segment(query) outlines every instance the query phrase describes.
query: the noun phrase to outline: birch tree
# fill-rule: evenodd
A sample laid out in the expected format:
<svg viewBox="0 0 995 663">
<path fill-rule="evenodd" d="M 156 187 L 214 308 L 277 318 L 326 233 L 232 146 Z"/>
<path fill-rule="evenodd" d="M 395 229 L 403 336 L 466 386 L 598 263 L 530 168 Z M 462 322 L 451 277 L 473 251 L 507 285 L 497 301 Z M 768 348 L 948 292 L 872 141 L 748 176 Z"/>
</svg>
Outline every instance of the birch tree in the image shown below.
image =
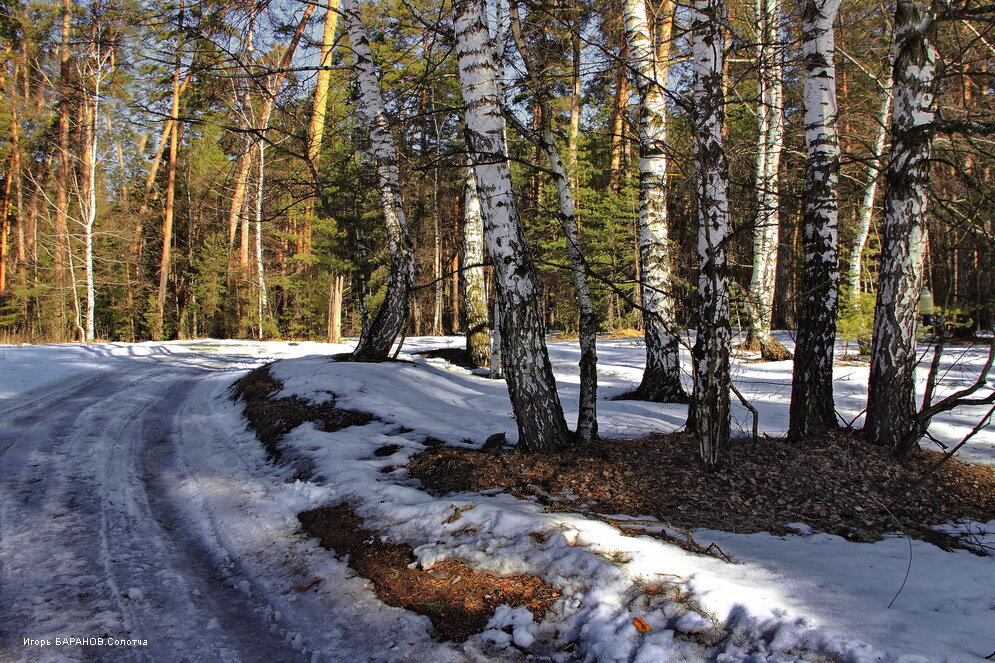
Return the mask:
<svg viewBox="0 0 995 663">
<path fill-rule="evenodd" d="M 651 36 L 644 0 L 626 0 L 623 5 L 628 61 L 635 77 L 639 98 L 640 116 L 638 126 L 639 148 L 639 201 L 638 232 L 640 289 L 646 352 L 646 364 L 641 382 L 632 397 L 659 402 L 688 402 L 688 397 L 681 384 L 679 358 L 679 341 L 674 320 L 672 249 L 667 209 L 668 167 L 667 149 L 666 100 L 667 64 L 659 59 Z M 660 20 L 670 21 L 671 17 L 667 15 Z"/>
<path fill-rule="evenodd" d="M 908 442 L 915 423 L 915 387 L 917 306 L 922 278 L 922 253 L 925 216 L 927 210 L 937 53 L 932 42 L 935 17 L 929 6 L 916 0 L 898 0 L 894 24 L 895 58 L 893 73 L 893 104 L 891 120 L 891 153 L 885 174 L 885 195 L 877 299 L 876 303 L 865 432 L 871 441 L 888 446 L 903 456 L 911 450 Z"/>
<path fill-rule="evenodd" d="M 499 316 L 501 353 L 510 396 L 518 427 L 520 447 L 528 451 L 547 452 L 567 444 L 569 436 L 544 340 L 544 324 L 534 266 L 527 246 L 514 195 L 505 141 L 505 124 L 502 114 L 502 93 L 498 80 L 497 57 L 488 31 L 485 0 L 455 0 L 453 5 L 459 74 L 465 107 L 468 150 L 475 169 L 482 206 L 488 250 L 494 265 L 496 296 Z"/>
<path fill-rule="evenodd" d="M 883 166 L 883 161 L 891 112 L 891 74 L 883 85 L 884 91 L 873 147 L 873 152 L 866 166 L 863 192 L 858 209 L 854 239 L 849 252 L 844 282 L 846 295 L 849 300 L 842 305 L 846 307 L 854 306 L 858 302 L 861 289 L 861 278 L 863 254 L 869 234 L 874 207 L 874 203 Z"/>
<path fill-rule="evenodd" d="M 484 264 L 484 225 L 480 200 L 477 190 L 476 177 L 472 166 L 467 166 L 464 190 L 464 207 L 462 245 L 463 264 L 462 295 L 467 324 L 466 347 L 472 364 L 479 368 L 485 368 L 489 365 L 491 357 L 490 331 L 488 327 L 488 307 L 486 293 L 486 276 Z"/>
<path fill-rule="evenodd" d="M 730 348 L 731 342 L 727 253 L 726 245 L 729 231 L 728 192 L 728 172 L 723 139 L 724 105 L 723 77 L 725 5 L 723 0 L 694 0 L 691 16 L 691 32 L 693 57 L 692 132 L 694 159 L 697 169 L 697 211 L 699 224 L 697 249 L 699 260 L 698 287 L 701 303 L 696 341 L 693 347 L 694 388 L 689 425 L 698 435 L 701 456 L 706 465 L 716 466 L 727 445 L 730 433 Z"/>
<path fill-rule="evenodd" d="M 86 41 L 86 50 L 77 60 L 77 78 L 85 88 L 81 95 L 81 121 L 80 172 L 76 188 L 79 200 L 79 223 L 83 246 L 84 293 L 85 303 L 82 325 L 84 342 L 93 342 L 95 338 L 95 317 L 96 299 L 94 261 L 94 230 L 97 218 L 97 181 L 99 121 L 105 85 L 114 71 L 118 35 L 109 24 L 112 19 L 104 13 L 109 9 L 105 6 L 91 6 L 90 11 L 90 34 Z"/>
<path fill-rule="evenodd" d="M 354 66 L 363 110 L 368 126 L 372 152 L 376 161 L 376 174 L 387 233 L 390 263 L 386 295 L 374 319 L 361 335 L 352 358 L 358 361 L 385 361 L 408 316 L 410 290 L 414 275 L 414 255 L 402 202 L 397 151 L 391 134 L 384 102 L 380 88 L 378 71 L 360 15 L 357 0 L 343 0 L 342 12 L 355 57 Z"/>
<path fill-rule="evenodd" d="M 576 436 L 578 442 L 587 443 L 597 439 L 597 319 L 587 276 L 588 269 L 581 246 L 572 181 L 564 164 L 553 133 L 553 108 L 550 92 L 525 46 L 517 0 L 512 0 L 510 7 L 511 30 L 540 112 L 539 133 L 531 132 L 519 123 L 519 131 L 538 145 L 546 158 L 557 192 L 561 228 L 566 241 L 567 255 L 579 311 L 579 325 L 580 357 L 579 363 L 580 383 L 579 409 Z M 574 119 L 572 113 L 570 126 L 572 132 Z M 574 54 L 579 58 L 579 45 Z M 568 156 L 572 149 L 568 143 Z M 580 79 L 576 68 L 575 75 Z M 515 117 L 509 111 L 508 116 Z"/>
<path fill-rule="evenodd" d="M 756 175 L 755 181 L 757 210 L 753 233 L 753 267 L 747 301 L 748 335 L 744 346 L 747 350 L 760 351 L 762 359 L 777 361 L 790 358 L 791 354 L 771 336 L 771 321 L 773 310 L 776 279 L 779 232 L 779 168 L 784 135 L 783 104 L 783 41 L 780 35 L 782 15 L 781 0 L 755 0 L 758 44 L 757 61 L 759 102 L 757 111 L 758 129 Z"/>
<path fill-rule="evenodd" d="M 804 261 L 802 279 L 802 296 L 795 350 L 789 418 L 789 437 L 796 438 L 818 434 L 837 427 L 833 393 L 833 367 L 839 287 L 837 218 L 838 212 L 837 189 L 839 169 L 839 149 L 836 129 L 837 107 L 834 58 L 835 52 L 834 24 L 839 7 L 839 0 L 807 0 L 804 7 L 803 22 L 804 104 L 807 154 L 806 158 L 802 239 Z"/>
</svg>

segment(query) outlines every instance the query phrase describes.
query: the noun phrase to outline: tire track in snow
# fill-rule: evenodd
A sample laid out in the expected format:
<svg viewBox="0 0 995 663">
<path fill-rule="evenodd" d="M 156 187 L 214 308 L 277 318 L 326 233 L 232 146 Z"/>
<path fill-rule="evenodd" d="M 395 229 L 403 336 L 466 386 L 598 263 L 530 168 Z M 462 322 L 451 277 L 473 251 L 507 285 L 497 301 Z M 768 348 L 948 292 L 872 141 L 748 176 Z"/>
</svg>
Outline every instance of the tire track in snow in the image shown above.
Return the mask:
<svg viewBox="0 0 995 663">
<path fill-rule="evenodd" d="M 150 503 L 163 502 L 146 492 L 163 488 L 158 472 L 168 473 L 168 462 L 150 462 L 145 448 L 156 434 L 152 412 L 161 418 L 177 408 L 205 368 L 217 369 L 219 361 L 202 368 L 159 361 L 116 363 L 127 370 L 79 381 L 49 397 L 35 395 L 15 406 L 20 413 L 5 426 L 6 448 L 0 474 L 0 611 L 6 617 L 0 631 L 0 660 L 155 660 L 182 661 L 299 660 L 299 656 L 271 633 L 265 620 L 241 592 L 218 582 L 202 547 L 170 532 L 171 522 L 160 522 Z M 22 646 L 23 637 L 50 639 L 71 636 L 146 639 L 149 647 L 77 646 L 41 649 Z"/>
</svg>

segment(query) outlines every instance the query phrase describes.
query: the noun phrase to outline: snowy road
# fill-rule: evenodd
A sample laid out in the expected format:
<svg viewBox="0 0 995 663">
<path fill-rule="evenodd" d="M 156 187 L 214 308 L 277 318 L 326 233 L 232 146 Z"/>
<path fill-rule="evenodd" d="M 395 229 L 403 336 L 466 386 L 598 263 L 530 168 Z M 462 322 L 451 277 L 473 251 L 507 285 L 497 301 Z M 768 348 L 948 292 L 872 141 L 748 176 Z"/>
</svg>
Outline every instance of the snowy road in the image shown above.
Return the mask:
<svg viewBox="0 0 995 663">
<path fill-rule="evenodd" d="M 110 370 L 87 372 L 55 386 L 33 391 L 0 404 L 3 431 L 0 435 L 0 562 L 2 571 L 0 659 L 29 660 L 44 658 L 191 660 L 302 660 L 302 656 L 273 634 L 261 608 L 236 586 L 244 579 L 184 521 L 188 508 L 181 506 L 185 496 L 177 490 L 190 473 L 177 446 L 190 441 L 190 415 L 222 375 L 245 367 L 245 358 L 182 356 L 108 360 Z M 103 638 L 104 644 L 56 646 L 53 638 Z M 24 645 L 24 639 L 53 642 L 50 647 Z M 145 640 L 148 644 L 106 644 L 112 640 Z"/>
</svg>

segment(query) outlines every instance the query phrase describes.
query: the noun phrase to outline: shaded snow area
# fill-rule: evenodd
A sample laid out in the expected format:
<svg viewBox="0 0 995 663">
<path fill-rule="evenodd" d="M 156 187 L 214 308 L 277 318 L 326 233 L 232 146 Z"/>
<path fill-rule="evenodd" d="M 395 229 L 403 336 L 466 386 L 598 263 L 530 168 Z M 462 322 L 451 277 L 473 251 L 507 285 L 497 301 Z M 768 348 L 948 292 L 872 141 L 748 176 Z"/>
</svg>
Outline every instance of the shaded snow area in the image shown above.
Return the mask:
<svg viewBox="0 0 995 663">
<path fill-rule="evenodd" d="M 477 661 L 777 662 L 820 661 L 919 663 L 981 661 L 995 649 L 995 559 L 943 550 L 897 533 L 873 544 L 854 543 L 800 526 L 792 537 L 697 530 L 698 543 L 717 543 L 734 561 L 699 555 L 647 536 L 628 537 L 603 521 L 577 514 L 545 512 L 539 504 L 498 493 L 431 496 L 399 468 L 431 438 L 455 445 L 479 446 L 494 432 L 517 437 L 504 384 L 414 352 L 451 345 L 462 348 L 462 338 L 410 338 L 400 356 L 410 363 L 356 364 L 327 361 L 347 346 L 226 341 L 0 348 L 0 660 L 5 661 Z M 451 558 L 497 574 L 535 573 L 562 592 L 541 624 L 524 608 L 499 608 L 485 630 L 461 644 L 433 641 L 429 618 L 383 604 L 345 562 L 302 533 L 297 514 L 303 510 L 349 501 L 368 528 L 413 546 L 420 566 Z M 229 385 L 252 368 L 276 360 L 270 372 L 284 384 L 283 393 L 369 412 L 378 420 L 328 433 L 304 423 L 283 438 L 284 453 L 314 469 L 305 480 L 293 474 L 300 463 L 273 464 L 230 397 Z M 638 340 L 599 342 L 602 435 L 615 438 L 678 429 L 684 422 L 685 406 L 607 400 L 636 386 L 644 354 Z M 760 412 L 760 429 L 776 435 L 786 430 L 791 362 L 760 364 L 737 357 L 733 372 L 739 388 Z M 569 422 L 576 418 L 578 350 L 575 343 L 551 343 L 550 352 Z M 867 367 L 838 366 L 835 395 L 842 418 L 858 418 L 865 403 Z M 938 420 L 933 433 L 945 443 L 957 443 L 984 413 L 959 411 Z M 944 389 L 969 384 L 985 358 L 980 350 L 965 349 L 958 365 L 947 364 Z M 961 455 L 961 459 L 995 464 L 995 433 L 983 429 Z M 750 429 L 748 411 L 736 405 L 737 428 Z M 373 452 L 390 443 L 400 450 L 383 458 Z M 995 534 L 978 534 L 982 541 L 995 546 Z M 973 526 L 991 532 L 995 522 Z"/>
</svg>

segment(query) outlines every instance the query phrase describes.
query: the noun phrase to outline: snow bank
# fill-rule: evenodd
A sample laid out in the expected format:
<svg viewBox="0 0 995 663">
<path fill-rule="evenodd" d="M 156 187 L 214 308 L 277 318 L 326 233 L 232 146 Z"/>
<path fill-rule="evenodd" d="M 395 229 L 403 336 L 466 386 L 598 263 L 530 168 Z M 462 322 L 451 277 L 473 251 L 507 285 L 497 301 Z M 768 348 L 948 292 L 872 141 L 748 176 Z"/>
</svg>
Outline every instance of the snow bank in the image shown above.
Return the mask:
<svg viewBox="0 0 995 663">
<path fill-rule="evenodd" d="M 492 433 L 505 432 L 514 441 L 515 426 L 504 385 L 437 360 L 402 354 L 410 363 L 373 365 L 329 362 L 326 357 L 304 357 L 276 362 L 271 372 L 284 383 L 284 393 L 322 401 L 334 392 L 340 406 L 374 412 L 382 420 L 328 434 L 306 423 L 284 439 L 290 449 L 315 461 L 315 481 L 355 505 L 368 524 L 412 545 L 422 566 L 451 557 L 497 573 L 537 573 L 564 593 L 541 625 L 520 611 L 499 610 L 488 629 L 471 642 L 547 654 L 555 660 L 620 661 L 771 661 L 819 660 L 817 654 L 859 663 L 874 661 L 904 663 L 979 661 L 995 647 L 995 599 L 991 598 L 992 559 L 950 552 L 896 535 L 874 544 L 853 543 L 825 534 L 777 537 L 767 534 L 739 535 L 703 530 L 696 534 L 700 542 L 715 541 L 736 563 L 696 555 L 650 537 L 627 537 L 606 523 L 575 514 L 547 513 L 537 504 L 500 494 L 459 494 L 436 498 L 426 493 L 398 467 L 423 447 L 418 443 L 432 437 L 453 444 L 479 445 Z M 737 362 L 734 379 L 761 413 L 761 429 L 777 435 L 786 429 L 791 362 L 765 364 Z M 602 400 L 599 405 L 604 435 L 636 436 L 652 430 L 672 430 L 683 424 L 684 406 Z M 599 343 L 603 399 L 632 388 L 640 376 L 642 349 L 632 341 Z M 577 415 L 576 345 L 553 343 L 550 352 L 569 419 Z M 837 403 L 844 416 L 858 417 L 865 397 L 866 366 L 837 367 Z M 970 413 L 956 413 L 942 422 L 945 432 L 958 437 L 974 423 Z M 406 351 L 444 347 L 450 339 L 410 339 Z M 372 452 L 386 444 L 400 445 L 400 451 L 383 459 Z M 578 640 L 578 649 L 568 656 L 557 652 L 565 640 Z M 990 450 L 995 442 L 986 430 L 975 445 Z M 903 579 L 911 554 L 912 566 L 903 591 L 888 608 Z M 964 376 L 983 359 L 977 354 L 968 356 Z M 644 633 L 635 627 L 636 616 L 652 628 Z M 673 591 L 643 592 L 662 583 Z M 744 410 L 738 413 L 743 427 L 750 425 Z"/>
</svg>

